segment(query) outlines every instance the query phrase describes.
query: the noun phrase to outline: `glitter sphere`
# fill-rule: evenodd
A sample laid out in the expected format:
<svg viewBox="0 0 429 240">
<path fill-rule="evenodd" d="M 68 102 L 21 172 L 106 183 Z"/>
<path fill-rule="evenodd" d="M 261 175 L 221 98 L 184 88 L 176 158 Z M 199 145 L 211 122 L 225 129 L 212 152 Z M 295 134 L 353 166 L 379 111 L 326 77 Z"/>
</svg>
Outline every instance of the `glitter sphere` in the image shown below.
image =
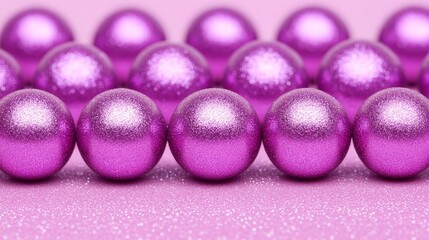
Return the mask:
<svg viewBox="0 0 429 240">
<path fill-rule="evenodd" d="M 0 100 L 0 170 L 15 178 L 25 180 L 36 180 L 46 178 L 58 172 L 68 161 L 73 151 L 75 144 L 75 129 L 73 119 L 65 105 L 61 100 L 49 93 L 33 89 L 26 89 L 17 91 L 6 96 Z"/>
<path fill-rule="evenodd" d="M 216 88 L 199 91 L 190 95 L 181 102 L 172 116 L 169 127 L 168 138 L 170 148 L 173 155 L 181 167 L 194 176 L 206 180 L 224 180 L 237 176 L 251 165 L 258 153 L 261 143 L 261 128 L 257 115 L 248 102 L 240 96 L 230 91 Z"/>
<path fill-rule="evenodd" d="M 263 126 L 263 142 L 267 154 L 276 167 L 288 175 L 293 177 L 302 178 L 318 178 L 326 175 L 336 168 L 343 160 L 346 155 L 350 145 L 351 139 L 351 126 L 346 113 L 340 103 L 331 96 L 321 91 L 314 89 L 297 89 L 283 95 L 275 101 L 268 111 L 265 118 Z"/>
<path fill-rule="evenodd" d="M 225 87 L 245 97 L 251 103 L 262 121 L 267 110 L 274 100 L 286 92 L 294 89 L 308 86 L 309 82 L 303 66 L 301 58 L 291 49 L 281 43 L 271 42 L 254 42 L 246 45 L 239 49 L 231 58 L 228 64 L 224 81 Z"/>
<path fill-rule="evenodd" d="M 49 11 L 42 9 L 30 9 L 22 12 L 16 15 L 10 20 L 6 24 L 1 34 L 0 47 L 2 48 L 11 54 L 17 59 L 21 66 L 23 77 L 27 82 L 31 82 L 32 79 L 38 64 L 42 57 L 51 49 L 63 43 L 68 42 L 73 40 L 73 36 L 71 31 L 67 24 L 57 15 Z"/>
<path fill-rule="evenodd" d="M 104 92 L 92 99 L 82 112 L 77 125 L 77 141 L 78 147 L 83 158 L 90 168 L 103 177 L 114 180 L 127 180 L 139 177 L 151 170 L 157 164 L 163 153 L 166 145 L 166 123 L 162 114 L 154 102 L 142 94 L 132 90 L 126 89 L 115 89 Z"/>
<path fill-rule="evenodd" d="M 323 60 L 319 74 L 318 81 L 319 88 L 333 96 L 344 106 L 351 121 L 353 119 L 358 109 L 367 98 L 376 92 L 386 88 L 404 86 L 405 80 L 400 63 L 395 54 L 386 47 L 378 43 L 365 41 L 348 41 L 338 45 L 330 51 L 328 53 Z"/>
<path fill-rule="evenodd" d="M 322 59 L 326 52 L 340 42 L 349 38 L 348 30 L 341 20 L 334 14 L 328 10 L 316 7 L 311 7 L 302 9 L 294 13 L 285 21 L 281 27 L 277 37 L 278 41 L 286 44 L 298 52 L 304 61 L 307 72 L 311 78 L 315 78 Z"/>
<path fill-rule="evenodd" d="M 0 98 L 1 98 L 10 93 L 19 89 L 24 88 L 25 84 L 21 74 L 19 65 L 13 57 L 4 51 L 0 50 Z"/>
<path fill-rule="evenodd" d="M 180 101 L 193 92 L 212 86 L 212 80 L 205 60 L 203 56 L 191 47 L 182 45 L 167 43 L 159 43 L 150 47 L 144 51 L 138 56 L 130 74 L 129 87 L 140 92 L 145 94 L 155 101 L 168 121 Z"/>
<path fill-rule="evenodd" d="M 243 16 L 234 10 L 222 8 L 218 8 L 205 12 L 196 19 L 191 26 L 188 32 L 186 42 L 197 49 L 204 55 L 208 62 L 213 78 L 218 81 L 222 81 L 226 65 L 231 55 L 239 48 L 245 44 L 256 39 L 257 35 L 251 23 Z"/>
<path fill-rule="evenodd" d="M 76 120 L 81 111 L 88 101 L 101 92 L 117 87 L 117 82 L 110 62 L 106 55 L 97 49 L 89 46 L 74 43 L 68 43 L 57 47 L 51 50 L 42 60 L 35 76 L 34 83 L 35 87 L 52 93 L 61 99 L 67 104 L 71 111 Z"/>
<path fill-rule="evenodd" d="M 402 88 L 391 88 L 379 92 L 367 99 L 357 113 L 354 125 L 353 139 L 356 150 L 360 158 L 367 167 L 380 176 L 391 178 L 403 178 L 415 176 L 425 170 L 429 165 L 429 150 L 428 146 L 429 138 L 429 102 L 424 96 L 413 90 Z"/>
<path fill-rule="evenodd" d="M 429 52 L 429 10 L 418 7 L 408 7 L 396 13 L 386 22 L 381 31 L 379 38 L 379 40 L 392 49 L 400 58 L 404 69 L 404 72 L 408 82 L 414 84 L 417 80 L 420 67 L 423 59 Z"/>
<path fill-rule="evenodd" d="M 139 10 L 131 9 L 126 9 L 115 13 L 110 16 L 102 23 L 97 32 L 94 41 L 94 45 L 104 51 L 109 56 L 113 63 L 118 78 L 122 81 L 126 81 L 133 62 L 135 58 L 140 52 L 151 44 L 165 40 L 165 36 L 161 27 L 154 18 L 146 13 Z"/>
</svg>

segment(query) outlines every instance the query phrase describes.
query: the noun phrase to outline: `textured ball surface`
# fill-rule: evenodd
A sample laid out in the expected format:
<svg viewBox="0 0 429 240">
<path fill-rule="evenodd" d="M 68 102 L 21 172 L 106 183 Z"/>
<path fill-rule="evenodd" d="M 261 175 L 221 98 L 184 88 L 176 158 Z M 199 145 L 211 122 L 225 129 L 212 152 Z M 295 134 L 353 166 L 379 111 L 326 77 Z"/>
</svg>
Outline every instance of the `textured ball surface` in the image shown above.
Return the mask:
<svg viewBox="0 0 429 240">
<path fill-rule="evenodd" d="M 224 81 L 224 86 L 228 89 L 233 91 L 243 96 L 253 105 L 261 120 L 263 119 L 266 112 L 272 102 L 284 93 L 291 90 L 308 86 L 309 82 L 300 57 L 293 50 L 282 44 L 274 42 L 254 42 L 246 45 L 239 49 L 231 58 L 228 64 Z"/>
<path fill-rule="evenodd" d="M 406 83 L 399 60 L 389 49 L 382 45 L 374 42 L 362 41 L 348 41 L 338 45 L 329 52 L 324 59 L 319 73 L 318 82 L 318 87 L 336 98 L 345 108 L 352 121 L 358 109 L 367 98 L 373 94 L 383 89 L 402 86 Z"/>
<path fill-rule="evenodd" d="M 129 87 L 140 92 L 145 94 L 154 100 L 168 120 L 180 101 L 193 92 L 213 86 L 211 77 L 205 60 L 203 56 L 191 47 L 185 45 L 181 45 L 168 43 L 159 43 L 150 47 L 138 56 L 131 72 L 129 82 Z"/>
<path fill-rule="evenodd" d="M 19 65 L 15 59 L 10 55 L 4 51 L 0 50 L 0 98 L 1 98 L 12 92 L 25 87 L 24 81 L 22 77 Z"/>
<path fill-rule="evenodd" d="M 380 33 L 379 40 L 393 50 L 400 58 L 403 66 L 405 75 L 409 83 L 415 83 L 417 80 L 420 67 L 424 58 L 429 52 L 429 10 L 418 7 L 409 7 L 397 12 L 387 20 Z"/>
<path fill-rule="evenodd" d="M 46 178 L 58 172 L 66 163 L 69 159 L 73 151 L 75 144 L 75 129 L 73 119 L 65 104 L 56 97 L 48 93 L 39 90 L 31 89 L 17 91 L 8 95 L 0 100 L 0 170 L 12 177 L 24 180 L 36 180 Z"/>
<path fill-rule="evenodd" d="M 181 102 L 174 113 L 171 119 L 168 131 L 168 139 L 170 148 L 173 155 L 181 167 L 194 176 L 206 180 L 222 180 L 231 178 L 237 176 L 251 165 L 258 153 L 261 143 L 261 130 L 257 115 L 250 105 L 245 99 L 230 91 L 222 89 L 215 89 L 213 88 L 199 91 L 190 95 Z"/>
<path fill-rule="evenodd" d="M 42 57 L 51 49 L 63 43 L 68 42 L 73 40 L 73 35 L 67 24 L 57 15 L 47 10 L 41 9 L 31 9 L 19 13 L 16 15 L 6 23 L 1 34 L 0 47 L 2 48 L 11 54 L 17 59 L 21 66 L 22 72 L 25 79 L 30 82 L 31 81 L 38 64 Z"/>
<path fill-rule="evenodd" d="M 166 145 L 166 124 L 164 118 L 154 102 L 144 95 L 132 90 L 124 89 L 114 89 L 100 94 L 93 99 L 85 108 L 82 112 L 77 125 L 77 143 L 82 156 L 85 161 L 91 169 L 103 177 L 115 180 L 127 180 L 139 177 L 151 170 L 157 164 L 163 153 Z"/>
<path fill-rule="evenodd" d="M 223 8 L 217 8 L 206 12 L 199 16 L 192 24 L 188 31 L 186 42 L 202 53 L 208 61 L 212 75 L 216 80 L 221 81 L 229 58 L 236 50 L 245 44 L 256 39 L 257 35 L 251 23 L 242 15 L 234 10 Z"/>
<path fill-rule="evenodd" d="M 379 92 L 368 98 L 362 106 L 356 116 L 354 127 L 353 139 L 356 150 L 360 158 L 367 167 L 380 176 L 391 178 L 403 178 L 415 176 L 425 170 L 429 165 L 429 102 L 424 96 L 413 90 L 402 88 L 391 88 Z"/>
<path fill-rule="evenodd" d="M 263 141 L 265 149 L 269 157 L 276 167 L 288 175 L 299 178 L 318 178 L 326 175 L 336 168 L 343 160 L 347 153 L 351 140 L 351 127 L 346 113 L 342 106 L 331 96 L 321 91 L 314 89 L 297 89 L 283 95 L 273 103 L 266 115 L 263 126 Z"/>
<path fill-rule="evenodd" d="M 76 120 L 82 109 L 88 102 L 91 99 L 101 92 L 114 88 L 118 86 L 111 64 L 107 56 L 98 49 L 88 46 L 75 43 L 68 43 L 57 47 L 51 50 L 42 60 L 36 74 L 34 81 L 34 87 L 47 91 L 55 95 L 64 101 L 69 107 L 72 113 Z"/>
<path fill-rule="evenodd" d="M 333 13 L 325 9 L 316 7 L 310 7 L 299 10 L 286 19 L 279 31 L 277 39 L 281 42 L 286 44 L 298 52 L 304 61 L 307 72 L 311 78 L 315 78 L 322 59 L 326 52 L 337 44 L 349 38 L 349 34 L 347 29 L 343 22 Z"/>
<path fill-rule="evenodd" d="M 134 9 L 126 9 L 114 13 L 104 20 L 100 26 L 95 36 L 94 45 L 106 53 L 112 61 L 117 75 L 120 80 L 126 81 L 133 62 L 135 58 L 140 52 L 151 44 L 165 40 L 165 36 L 161 27 L 155 19 L 147 13 Z"/>
</svg>

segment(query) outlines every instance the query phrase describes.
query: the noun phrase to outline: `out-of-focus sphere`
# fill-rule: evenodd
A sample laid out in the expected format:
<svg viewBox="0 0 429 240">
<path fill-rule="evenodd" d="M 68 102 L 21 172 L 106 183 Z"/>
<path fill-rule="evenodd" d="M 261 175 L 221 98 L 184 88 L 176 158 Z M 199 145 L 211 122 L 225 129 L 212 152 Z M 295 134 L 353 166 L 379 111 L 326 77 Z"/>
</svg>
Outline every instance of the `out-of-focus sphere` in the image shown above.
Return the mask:
<svg viewBox="0 0 429 240">
<path fill-rule="evenodd" d="M 94 41 L 94 45 L 106 53 L 112 61 L 118 78 L 122 81 L 126 81 L 134 60 L 137 55 L 144 49 L 150 45 L 157 42 L 164 41 L 165 37 L 163 30 L 156 20 L 148 14 L 139 10 L 133 9 L 126 9 L 114 13 L 105 20 L 103 22 L 96 33 Z"/>
<path fill-rule="evenodd" d="M 308 87 L 309 80 L 305 72 L 301 58 L 290 48 L 283 44 L 275 42 L 254 42 L 246 45 L 241 48 L 231 57 L 225 74 L 224 85 L 227 89 L 234 91 L 247 99 L 255 109 L 262 121 L 266 112 L 273 102 L 275 100 L 284 93 L 297 88 Z"/>
<path fill-rule="evenodd" d="M 422 65 L 419 75 L 419 77 L 418 86 L 421 93 L 427 97 L 429 97 L 429 55 L 427 56 L 423 62 Z"/>
<path fill-rule="evenodd" d="M 391 88 L 379 92 L 367 99 L 360 109 L 356 116 L 354 127 L 353 139 L 356 151 L 363 162 L 370 170 L 381 176 L 391 178 L 401 178 L 412 177 L 424 171 L 429 165 L 429 150 L 428 146 L 429 138 L 429 101 L 422 95 L 416 91 L 403 88 Z"/>
<path fill-rule="evenodd" d="M 213 86 L 212 79 L 205 60 L 203 56 L 190 46 L 167 43 L 159 43 L 150 47 L 144 51 L 138 56 L 131 72 L 128 84 L 129 87 L 142 93 L 150 97 L 159 106 L 165 117 L 168 121 L 179 102 L 192 93 L 199 90 Z"/>
<path fill-rule="evenodd" d="M 392 51 L 380 44 L 374 42 L 362 41 L 347 41 L 332 49 L 325 57 L 322 63 L 318 78 L 318 87 L 336 98 L 345 108 L 351 121 L 362 104 L 368 97 L 377 92 L 386 88 L 404 86 L 405 80 L 399 60 Z"/>
<path fill-rule="evenodd" d="M 279 31 L 277 39 L 281 42 L 286 44 L 296 51 L 303 58 L 307 72 L 311 78 L 316 78 L 321 61 L 326 52 L 337 44 L 349 38 L 349 34 L 347 29 L 343 22 L 333 13 L 325 9 L 316 7 L 309 7 L 297 11 L 287 18 L 281 27 Z"/>
<path fill-rule="evenodd" d="M 49 93 L 33 89 L 26 89 L 17 91 L 8 95 L 0 100 L 0 169 L 11 177 L 24 180 L 36 180 L 46 178 L 58 172 L 68 161 L 73 151 L 75 144 L 75 129 L 73 119 L 65 105 L 61 100 Z"/>
<path fill-rule="evenodd" d="M 171 119 L 168 131 L 168 139 L 170 148 L 172 153 L 179 165 L 189 173 L 196 177 L 207 180 L 222 180 L 231 178 L 237 176 L 251 165 L 258 153 L 261 143 L 261 133 L 260 124 L 257 115 L 248 102 L 242 97 L 230 91 L 217 88 L 213 88 L 199 91 L 190 95 L 181 102 L 174 113 Z"/>
<path fill-rule="evenodd" d="M 202 53 L 208 61 L 213 78 L 218 81 L 222 81 L 228 60 L 233 53 L 242 46 L 247 43 L 257 39 L 257 35 L 251 23 L 242 15 L 234 10 L 222 8 L 218 8 L 206 12 L 199 16 L 192 24 L 188 31 L 186 42 Z"/>
<path fill-rule="evenodd" d="M 15 59 L 10 55 L 6 52 L 0 49 L 0 98 L 1 98 L 12 92 L 22 88 L 24 88 L 25 84 L 23 79 L 21 73 L 19 65 Z"/>
<path fill-rule="evenodd" d="M 19 13 L 16 15 L 6 23 L 1 34 L 0 47 L 7 51 L 17 59 L 21 66 L 23 77 L 27 82 L 31 82 L 39 62 L 44 55 L 51 49 L 63 43 L 73 41 L 73 35 L 68 25 L 57 15 L 45 9 L 31 9 Z"/>
<path fill-rule="evenodd" d="M 392 17 L 387 20 L 382 29 L 379 38 L 380 41 L 392 49 L 399 57 L 404 68 L 404 72 L 408 82 L 414 84 L 418 79 L 418 74 L 423 60 L 429 52 L 429 10 L 419 7 L 409 7 L 395 13 Z"/>
<path fill-rule="evenodd" d="M 132 90 L 124 89 L 114 89 L 100 94 L 93 99 L 89 103 L 82 112 L 77 125 L 77 141 L 79 149 L 83 158 L 90 168 L 100 175 L 106 178 L 116 180 L 127 180 L 139 177 L 151 170 L 157 163 L 163 154 L 166 144 L 167 139 L 166 131 L 167 127 L 164 118 L 154 102 L 144 95 Z"/>
<path fill-rule="evenodd" d="M 49 92 L 55 95 L 64 101 L 70 109 L 76 120 L 84 106 L 94 97 L 101 92 L 114 88 L 118 86 L 112 66 L 110 61 L 105 54 L 98 49 L 93 47 L 75 43 L 67 43 L 53 49 L 42 59 L 35 76 L 34 83 L 35 87 Z"/>
</svg>

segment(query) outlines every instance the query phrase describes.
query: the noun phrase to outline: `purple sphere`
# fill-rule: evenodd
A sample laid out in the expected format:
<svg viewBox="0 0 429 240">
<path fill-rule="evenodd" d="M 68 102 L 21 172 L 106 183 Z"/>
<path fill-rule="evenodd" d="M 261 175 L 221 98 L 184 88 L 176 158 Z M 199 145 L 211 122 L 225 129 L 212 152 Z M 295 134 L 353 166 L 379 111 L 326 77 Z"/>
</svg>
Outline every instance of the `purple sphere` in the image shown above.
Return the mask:
<svg viewBox="0 0 429 240">
<path fill-rule="evenodd" d="M 263 126 L 263 141 L 266 152 L 274 165 L 289 176 L 300 178 L 318 178 L 326 175 L 336 168 L 343 160 L 346 155 L 350 145 L 351 139 L 351 126 L 346 113 L 340 103 L 336 101 L 333 97 L 321 91 L 314 89 L 297 89 L 283 95 L 273 103 L 266 115 Z"/>
<path fill-rule="evenodd" d="M 281 42 L 288 45 L 300 54 L 304 61 L 307 72 L 311 78 L 315 78 L 319 68 L 321 60 L 327 51 L 339 43 L 349 38 L 349 34 L 347 29 L 343 22 L 333 13 L 325 9 L 316 7 L 311 7 L 302 9 L 294 13 L 284 22 L 279 31 L 277 39 Z"/>
<path fill-rule="evenodd" d="M 421 93 L 427 97 L 429 97 L 429 55 L 427 56 L 423 62 L 419 75 L 419 77 L 418 86 Z"/>
<path fill-rule="evenodd" d="M 256 113 L 245 99 L 238 95 L 230 91 L 217 88 L 213 88 L 199 91 L 190 95 L 181 102 L 174 113 L 171 119 L 168 131 L 168 139 L 170 148 L 173 155 L 181 167 L 194 176 L 206 180 L 224 180 L 237 176 L 251 165 L 258 153 L 261 143 L 261 130 L 259 121 Z"/>
<path fill-rule="evenodd" d="M 132 90 L 126 89 L 113 89 L 100 94 L 90 101 L 81 114 L 77 126 L 77 141 L 78 147 L 83 158 L 90 168 L 103 177 L 114 180 L 127 180 L 139 177 L 151 170 L 157 164 L 163 153 L 166 145 L 166 124 L 162 114 L 154 102 L 144 95 Z"/>
<path fill-rule="evenodd" d="M 163 30 L 156 20 L 148 14 L 139 10 L 133 9 L 126 9 L 117 12 L 108 17 L 100 26 L 95 36 L 94 45 L 106 53 L 112 61 L 118 78 L 122 81 L 126 81 L 134 60 L 137 55 L 144 49 L 150 45 L 157 42 L 164 41 L 165 37 Z"/>
<path fill-rule="evenodd" d="M 243 16 L 234 10 L 222 8 L 218 8 L 205 12 L 196 19 L 191 26 L 188 32 L 186 42 L 201 52 L 206 58 L 209 64 L 213 78 L 218 81 L 222 81 L 228 60 L 233 53 L 239 48 L 245 44 L 254 40 L 257 39 L 257 35 L 251 23 Z"/>
<path fill-rule="evenodd" d="M 251 103 L 262 121 L 267 110 L 274 100 L 286 92 L 298 88 L 307 87 L 309 82 L 303 66 L 301 58 L 291 49 L 283 44 L 275 42 L 254 42 L 246 45 L 239 49 L 231 58 L 228 64 L 224 81 L 224 86 L 229 89 L 243 96 Z"/>
<path fill-rule="evenodd" d="M 25 180 L 36 180 L 46 178 L 58 172 L 68 161 L 73 151 L 75 144 L 75 129 L 73 119 L 69 111 L 61 100 L 49 93 L 33 89 L 26 89 L 17 91 L 8 95 L 0 100 L 0 170 L 15 178 Z"/>
<path fill-rule="evenodd" d="M 367 98 L 373 94 L 383 89 L 402 86 L 406 83 L 399 60 L 394 53 L 384 46 L 375 42 L 361 41 L 348 41 L 340 44 L 327 53 L 322 63 L 318 79 L 318 87 L 336 98 L 345 108 L 351 121 L 353 119 L 358 109 Z"/>
<path fill-rule="evenodd" d="M 41 9 L 30 9 L 17 14 L 7 22 L 1 34 L 0 47 L 2 48 L 11 54 L 17 59 L 21 66 L 23 76 L 27 82 L 32 82 L 31 81 L 41 58 L 51 49 L 63 43 L 68 42 L 73 40 L 73 35 L 67 24 L 57 15 L 47 10 Z"/>
<path fill-rule="evenodd" d="M 429 12 L 427 9 L 418 7 L 408 7 L 396 13 L 386 22 L 381 31 L 379 38 L 379 40 L 389 47 L 398 55 L 401 60 L 406 78 L 408 82 L 414 84 L 418 79 L 418 75 L 422 61 L 429 52 Z"/>
<path fill-rule="evenodd" d="M 84 106 L 94 97 L 101 92 L 114 88 L 118 86 L 110 61 L 104 53 L 97 49 L 92 47 L 75 43 L 67 43 L 53 49 L 42 59 L 35 76 L 34 83 L 35 87 L 49 92 L 55 95 L 61 99 L 67 104 L 71 111 L 76 120 Z"/>
<path fill-rule="evenodd" d="M 137 58 L 130 74 L 129 87 L 147 95 L 159 106 L 165 117 L 168 121 L 179 102 L 192 93 L 199 90 L 211 87 L 213 83 L 205 60 L 202 55 L 192 48 L 188 46 L 168 43 L 159 43 L 150 47 L 141 53 Z"/>
<path fill-rule="evenodd" d="M 2 98 L 8 94 L 12 92 L 25 87 L 25 84 L 21 74 L 19 65 L 13 57 L 4 51 L 0 49 L 0 98 Z"/>
<path fill-rule="evenodd" d="M 356 116 L 354 127 L 353 139 L 356 150 L 360 158 L 369 169 L 381 176 L 391 178 L 403 178 L 415 176 L 425 170 L 429 165 L 429 150 L 428 146 L 429 138 L 429 102 L 424 96 L 413 90 L 402 88 L 391 88 L 379 92 L 368 98 L 359 110 Z"/>
</svg>

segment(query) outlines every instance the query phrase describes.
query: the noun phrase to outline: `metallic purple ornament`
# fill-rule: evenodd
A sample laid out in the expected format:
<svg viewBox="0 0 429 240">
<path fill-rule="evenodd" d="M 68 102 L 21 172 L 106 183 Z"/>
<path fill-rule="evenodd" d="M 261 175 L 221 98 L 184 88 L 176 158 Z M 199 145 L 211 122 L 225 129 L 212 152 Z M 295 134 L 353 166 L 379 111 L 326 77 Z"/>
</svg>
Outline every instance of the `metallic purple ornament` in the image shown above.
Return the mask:
<svg viewBox="0 0 429 240">
<path fill-rule="evenodd" d="M 174 113 L 171 119 L 168 131 L 168 139 L 170 148 L 173 155 L 181 167 L 194 176 L 206 180 L 222 180 L 231 178 L 237 176 L 251 165 L 258 153 L 261 143 L 261 130 L 257 115 L 248 102 L 240 96 L 230 91 L 217 88 L 213 88 L 199 91 L 190 95 L 181 102 Z"/>
<path fill-rule="evenodd" d="M 419 75 L 419 77 L 418 86 L 421 93 L 427 97 L 429 97 L 429 55 L 427 56 L 423 62 Z"/>
<path fill-rule="evenodd" d="M 165 117 L 168 121 L 180 101 L 193 92 L 206 88 L 211 87 L 213 83 L 204 57 L 190 46 L 167 43 L 159 43 L 150 47 L 141 53 L 137 58 L 130 74 L 129 87 L 145 94 L 151 98 L 159 106 Z"/>
<path fill-rule="evenodd" d="M 257 39 L 257 35 L 251 23 L 242 15 L 234 10 L 223 8 L 218 8 L 206 12 L 199 16 L 192 24 L 188 32 L 186 42 L 201 52 L 206 58 L 209 64 L 213 78 L 221 82 L 224 75 L 225 68 L 230 57 L 236 50 L 245 44 L 254 40 Z"/>
<path fill-rule="evenodd" d="M 13 57 L 4 51 L 0 49 L 0 98 L 1 98 L 10 93 L 19 89 L 24 88 L 25 84 L 21 75 L 20 69 L 19 65 Z"/>
<path fill-rule="evenodd" d="M 321 91 L 314 89 L 297 89 L 283 95 L 273 103 L 266 115 L 263 126 L 263 141 L 265 149 L 269 157 L 276 167 L 288 175 L 299 178 L 318 178 L 326 175 L 336 168 L 343 160 L 346 155 L 350 145 L 351 139 L 351 126 L 346 113 L 340 103 L 336 101 L 333 97 Z"/>
<path fill-rule="evenodd" d="M 50 94 L 39 90 L 31 89 L 26 89 L 13 92 L 0 100 L 0 169 L 12 177 L 24 180 L 36 180 L 46 178 L 58 172 L 68 161 L 73 151 L 75 144 L 75 129 L 73 119 L 70 113 L 63 102 L 56 97 Z"/>
<path fill-rule="evenodd" d="M 347 29 L 343 22 L 333 13 L 325 9 L 316 7 L 308 7 L 300 10 L 294 13 L 284 22 L 279 31 L 277 39 L 281 42 L 286 44 L 299 53 L 302 58 L 303 58 L 307 72 L 311 78 L 315 78 L 322 59 L 326 52 L 340 42 L 349 38 L 349 34 Z"/>
<path fill-rule="evenodd" d="M 301 58 L 291 49 L 283 44 L 275 42 L 254 42 L 246 45 L 239 49 L 231 58 L 228 64 L 224 81 L 224 86 L 229 89 L 243 96 L 253 105 L 261 120 L 263 119 L 266 112 L 274 100 L 286 92 L 298 88 L 307 87 L 309 82 L 303 66 Z"/>
<path fill-rule="evenodd" d="M 6 24 L 1 34 L 0 47 L 2 48 L 14 56 L 18 61 L 20 63 L 24 79 L 28 82 L 32 82 L 31 81 L 41 58 L 51 49 L 63 43 L 68 42 L 73 40 L 73 35 L 67 24 L 57 15 L 47 10 L 41 9 L 31 9 L 22 12 L 16 15 L 10 20 Z"/>
<path fill-rule="evenodd" d="M 322 63 L 318 79 L 318 85 L 320 89 L 335 97 L 345 108 L 352 121 L 358 109 L 367 98 L 380 90 L 392 87 L 397 87 L 405 85 L 405 81 L 400 63 L 394 53 L 384 46 L 375 42 L 361 41 L 348 41 L 340 44 L 327 53 Z"/>
<path fill-rule="evenodd" d="M 356 116 L 354 126 L 353 139 L 356 150 L 360 158 L 367 167 L 380 176 L 391 178 L 403 178 L 412 177 L 422 172 L 429 166 L 429 150 L 428 146 L 429 138 L 429 102 L 424 96 L 413 90 L 402 88 L 391 88 L 379 92 L 368 98 L 359 110 Z"/>
<path fill-rule="evenodd" d="M 379 38 L 379 40 L 392 49 L 400 58 L 404 69 L 404 72 L 408 82 L 413 84 L 417 81 L 420 68 L 423 59 L 429 52 L 429 10 L 418 7 L 408 7 L 396 13 L 386 22 L 381 31 Z"/>
<path fill-rule="evenodd" d="M 94 41 L 94 45 L 101 49 L 109 56 L 112 61 L 119 79 L 125 82 L 128 79 L 128 75 L 135 58 L 140 52 L 151 44 L 165 40 L 165 36 L 161 27 L 155 19 L 147 13 L 134 9 L 126 9 L 117 12 L 108 17 L 100 26 L 96 34 Z"/>
<path fill-rule="evenodd" d="M 81 114 L 77 126 L 77 142 L 81 155 L 90 168 L 103 177 L 115 180 L 127 180 L 139 177 L 151 170 L 158 162 L 164 151 L 167 139 L 166 131 L 167 127 L 164 118 L 155 103 L 147 97 L 135 91 L 127 89 L 113 89 L 100 94 L 90 101 Z"/>
<path fill-rule="evenodd" d="M 53 49 L 42 59 L 35 76 L 34 83 L 35 87 L 52 93 L 61 99 L 67 104 L 71 111 L 76 120 L 84 106 L 94 97 L 101 92 L 114 88 L 118 86 L 110 61 L 104 53 L 97 49 L 92 47 L 75 43 L 67 43 Z"/>
</svg>

